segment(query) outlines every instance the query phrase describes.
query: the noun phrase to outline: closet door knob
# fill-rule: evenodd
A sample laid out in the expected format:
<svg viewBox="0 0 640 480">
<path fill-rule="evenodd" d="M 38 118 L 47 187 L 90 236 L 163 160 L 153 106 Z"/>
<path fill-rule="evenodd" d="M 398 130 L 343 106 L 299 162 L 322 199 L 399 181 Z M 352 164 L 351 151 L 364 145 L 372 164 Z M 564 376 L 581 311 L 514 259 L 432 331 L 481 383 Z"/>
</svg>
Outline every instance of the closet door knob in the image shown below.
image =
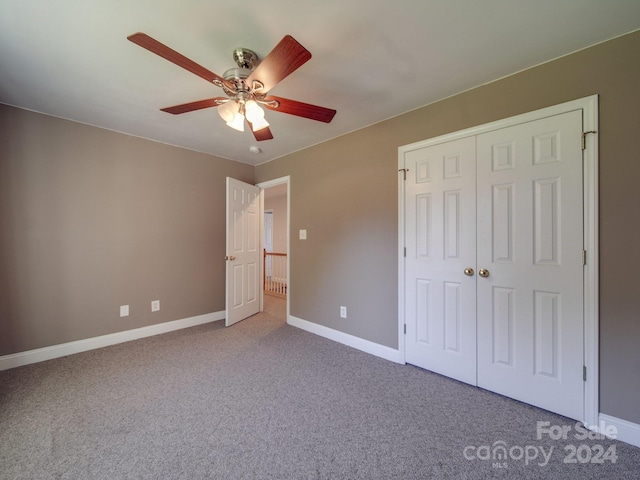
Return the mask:
<svg viewBox="0 0 640 480">
<path fill-rule="evenodd" d="M 475 273 L 473 268 L 472 268 L 469 267 L 464 269 L 464 274 L 468 276 L 473 276 L 474 274 Z"/>
<path fill-rule="evenodd" d="M 478 273 L 481 277 L 486 278 L 490 276 L 489 270 L 485 269 L 480 269 Z"/>
</svg>

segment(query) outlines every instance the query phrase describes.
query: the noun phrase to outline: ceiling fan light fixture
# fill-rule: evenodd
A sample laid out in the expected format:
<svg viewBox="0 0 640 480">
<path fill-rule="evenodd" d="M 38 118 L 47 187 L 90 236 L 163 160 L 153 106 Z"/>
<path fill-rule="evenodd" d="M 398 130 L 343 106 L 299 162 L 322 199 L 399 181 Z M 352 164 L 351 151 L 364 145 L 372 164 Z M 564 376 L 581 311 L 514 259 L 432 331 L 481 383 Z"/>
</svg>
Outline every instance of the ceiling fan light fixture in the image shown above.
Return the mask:
<svg viewBox="0 0 640 480">
<path fill-rule="evenodd" d="M 269 127 L 269 123 L 262 117 L 259 117 L 255 122 L 251 122 L 252 129 L 254 132 L 263 129 L 267 127 Z"/>
<path fill-rule="evenodd" d="M 227 125 L 239 131 L 243 132 L 244 130 L 244 116 L 239 112 L 237 112 L 231 121 L 227 121 Z"/>
<path fill-rule="evenodd" d="M 265 128 L 269 126 L 269 124 L 264 118 L 265 113 L 255 100 L 248 100 L 245 105 L 245 115 L 247 119 L 251 124 L 253 132 Z"/>
<path fill-rule="evenodd" d="M 245 104 L 245 114 L 248 120 L 252 122 L 258 119 L 264 117 L 264 111 L 260 107 L 255 100 L 248 100 Z"/>
<path fill-rule="evenodd" d="M 233 121 L 235 117 L 239 110 L 239 106 L 234 100 L 230 100 L 218 106 L 218 112 L 221 117 L 225 122 L 229 123 Z"/>
</svg>

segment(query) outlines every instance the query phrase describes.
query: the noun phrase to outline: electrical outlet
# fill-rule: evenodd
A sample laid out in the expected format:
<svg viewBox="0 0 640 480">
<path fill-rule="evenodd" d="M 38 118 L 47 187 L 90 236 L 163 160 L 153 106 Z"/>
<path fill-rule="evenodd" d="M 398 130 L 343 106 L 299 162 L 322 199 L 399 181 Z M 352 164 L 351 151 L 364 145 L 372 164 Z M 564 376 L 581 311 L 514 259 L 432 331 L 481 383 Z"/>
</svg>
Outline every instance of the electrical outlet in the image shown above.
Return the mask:
<svg viewBox="0 0 640 480">
<path fill-rule="evenodd" d="M 129 305 L 121 305 L 120 308 L 120 317 L 125 317 L 129 316 Z"/>
<path fill-rule="evenodd" d="M 160 310 L 160 302 L 159 300 L 155 300 L 151 302 L 151 310 L 152 312 L 156 312 Z"/>
<path fill-rule="evenodd" d="M 347 307 L 345 306 L 340 306 L 340 317 L 346 319 L 347 317 Z"/>
<path fill-rule="evenodd" d="M 299 239 L 302 240 L 306 240 L 307 238 L 307 230 L 305 229 L 300 229 L 299 232 Z"/>
</svg>

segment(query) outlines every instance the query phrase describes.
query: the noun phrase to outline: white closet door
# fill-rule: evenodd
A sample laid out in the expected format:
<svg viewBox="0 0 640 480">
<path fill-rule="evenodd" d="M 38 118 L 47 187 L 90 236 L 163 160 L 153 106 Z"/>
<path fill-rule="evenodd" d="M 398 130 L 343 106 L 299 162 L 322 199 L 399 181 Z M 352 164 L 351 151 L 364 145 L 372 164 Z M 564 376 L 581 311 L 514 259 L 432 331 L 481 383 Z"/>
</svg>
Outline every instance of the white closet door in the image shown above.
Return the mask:
<svg viewBox="0 0 640 480">
<path fill-rule="evenodd" d="M 464 275 L 465 268 L 475 268 L 476 216 L 475 198 L 476 168 L 474 136 L 464 139 L 406 152 L 404 168 L 408 169 L 405 190 L 406 259 L 405 280 L 406 291 L 405 306 L 406 335 L 405 342 L 405 360 L 409 363 L 475 385 L 476 381 L 476 333 L 475 276 Z"/>
<path fill-rule="evenodd" d="M 578 420 L 583 418 L 583 262 L 582 257 L 583 241 L 582 154 L 580 141 L 582 128 L 581 110 L 562 114 L 477 136 L 478 226 L 477 267 L 488 271 L 488 278 L 477 277 L 478 386 Z"/>
</svg>

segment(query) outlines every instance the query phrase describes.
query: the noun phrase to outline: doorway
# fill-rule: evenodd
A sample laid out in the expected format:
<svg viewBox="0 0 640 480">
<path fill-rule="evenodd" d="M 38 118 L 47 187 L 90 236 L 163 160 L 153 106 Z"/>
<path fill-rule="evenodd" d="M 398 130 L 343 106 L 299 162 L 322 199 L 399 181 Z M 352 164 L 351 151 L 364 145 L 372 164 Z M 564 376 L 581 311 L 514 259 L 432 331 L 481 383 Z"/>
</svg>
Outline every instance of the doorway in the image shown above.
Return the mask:
<svg viewBox="0 0 640 480">
<path fill-rule="evenodd" d="M 290 277 L 290 265 L 291 261 L 289 236 L 290 226 L 290 177 L 288 176 L 257 184 L 261 189 L 261 209 L 263 213 L 261 229 L 262 235 L 262 250 L 270 253 L 263 256 L 262 268 L 263 276 L 263 286 L 261 294 L 261 310 L 273 308 L 277 312 L 285 311 L 283 320 L 288 321 L 289 315 L 289 303 L 291 282 Z M 280 303 L 284 304 L 285 308 L 279 308 Z"/>
</svg>

